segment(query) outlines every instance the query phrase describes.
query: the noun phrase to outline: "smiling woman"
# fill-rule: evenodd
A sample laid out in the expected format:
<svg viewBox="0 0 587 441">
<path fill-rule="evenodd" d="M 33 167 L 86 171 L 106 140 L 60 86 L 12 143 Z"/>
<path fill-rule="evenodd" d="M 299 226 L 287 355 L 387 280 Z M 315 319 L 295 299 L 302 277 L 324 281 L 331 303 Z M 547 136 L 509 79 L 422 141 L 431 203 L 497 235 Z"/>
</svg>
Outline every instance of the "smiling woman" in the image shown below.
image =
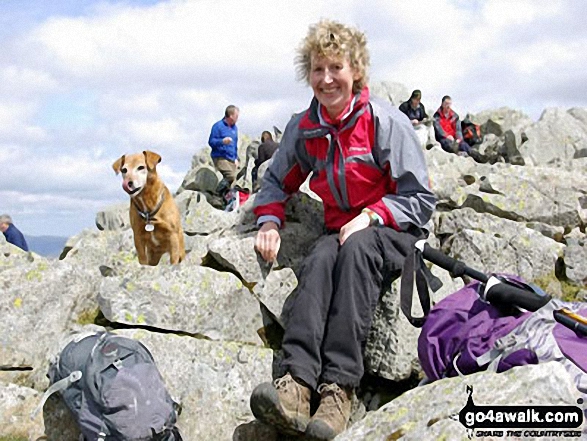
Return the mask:
<svg viewBox="0 0 587 441">
<path fill-rule="evenodd" d="M 434 209 L 435 199 L 431 191 L 423 154 L 409 120 L 389 103 L 371 99 L 367 85 L 368 54 L 365 35 L 357 29 L 325 19 L 310 28 L 298 52 L 297 62 L 299 78 L 307 80 L 315 95 L 308 109 L 292 118 L 283 135 L 280 146 L 264 176 L 262 187 L 255 200 L 255 212 L 260 229 L 256 237 L 255 246 L 265 261 L 276 261 L 281 241 L 279 230 L 285 221 L 285 203 L 311 173 L 310 187 L 323 201 L 326 233 L 315 245 L 301 266 L 296 297 L 292 303 L 282 345 L 285 356 L 281 366 L 283 376 L 274 382 L 258 385 L 251 397 L 251 408 L 256 417 L 286 433 L 305 433 L 310 439 L 329 440 L 345 430 L 350 416 L 353 391 L 363 375 L 362 345 L 370 328 L 373 312 L 383 285 L 390 282 L 388 275 L 400 272 L 405 255 L 417 239 L 426 236 L 424 228 Z M 317 390 L 321 398 L 320 406 L 310 419 L 311 388 Z"/>
</svg>

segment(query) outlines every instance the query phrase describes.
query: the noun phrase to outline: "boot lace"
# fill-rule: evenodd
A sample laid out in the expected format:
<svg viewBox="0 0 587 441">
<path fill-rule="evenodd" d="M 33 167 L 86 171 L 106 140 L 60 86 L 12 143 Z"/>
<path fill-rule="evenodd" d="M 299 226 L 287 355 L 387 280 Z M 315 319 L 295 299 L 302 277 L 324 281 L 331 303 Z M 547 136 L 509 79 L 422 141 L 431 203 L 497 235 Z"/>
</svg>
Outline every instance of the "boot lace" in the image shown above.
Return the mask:
<svg viewBox="0 0 587 441">
<path fill-rule="evenodd" d="M 286 374 L 286 375 L 280 378 L 275 379 L 274 381 L 274 385 L 277 390 L 284 389 L 295 380 L 288 374 Z"/>
<path fill-rule="evenodd" d="M 344 415 L 344 411 L 342 407 L 343 400 L 342 398 L 345 393 L 337 384 L 334 383 L 330 384 L 322 384 L 318 387 L 317 391 L 320 395 L 322 399 L 326 399 L 326 398 L 331 396 L 339 412 Z"/>
</svg>

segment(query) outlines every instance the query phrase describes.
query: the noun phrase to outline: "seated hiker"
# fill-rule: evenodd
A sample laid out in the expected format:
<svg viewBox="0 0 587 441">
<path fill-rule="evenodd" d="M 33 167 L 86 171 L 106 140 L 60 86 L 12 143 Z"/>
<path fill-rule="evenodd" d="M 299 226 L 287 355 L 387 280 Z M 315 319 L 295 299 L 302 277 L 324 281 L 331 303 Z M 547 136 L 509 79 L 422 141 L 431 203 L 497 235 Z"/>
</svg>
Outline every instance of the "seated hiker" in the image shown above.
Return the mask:
<svg viewBox="0 0 587 441">
<path fill-rule="evenodd" d="M 17 227 L 13 224 L 12 219 L 9 215 L 5 214 L 0 215 L 0 230 L 5 235 L 6 241 L 24 250 L 25 251 L 29 251 L 28 245 L 23 235 Z"/>
<path fill-rule="evenodd" d="M 257 176 L 260 165 L 270 159 L 278 148 L 279 144 L 273 140 L 272 134 L 268 131 L 264 131 L 261 136 L 261 144 L 258 149 L 258 156 L 255 161 L 255 165 L 252 171 L 252 178 L 253 190 L 256 191 L 257 185 Z"/>
<path fill-rule="evenodd" d="M 323 201 L 326 231 L 310 251 L 299 271 L 297 292 L 290 309 L 282 344 L 284 358 L 281 364 L 281 377 L 274 382 L 258 385 L 251 397 L 251 409 L 258 419 L 286 433 L 304 433 L 310 439 L 329 440 L 345 430 L 350 416 L 352 396 L 364 373 L 362 352 L 382 288 L 401 271 L 405 257 L 417 239 L 425 237 L 424 225 L 428 222 L 435 206 L 435 198 L 429 187 L 429 179 L 422 149 L 418 145 L 409 120 L 388 102 L 371 97 L 367 83 L 369 59 L 365 35 L 356 29 L 330 20 L 323 20 L 311 26 L 298 51 L 296 61 L 299 77 L 310 85 L 313 95 L 309 108 L 290 120 L 284 132 L 280 146 L 263 178 L 263 184 L 255 200 L 254 210 L 259 228 L 254 245 L 265 261 L 274 262 L 280 249 L 280 230 L 285 224 L 285 203 L 312 171 L 310 187 Z M 320 395 L 320 404 L 314 415 L 310 416 L 310 396 L 313 389 Z"/>
<path fill-rule="evenodd" d="M 442 149 L 450 153 L 455 153 L 464 152 L 463 155 L 469 155 L 471 150 L 469 145 L 463 139 L 460 120 L 458 114 L 451 109 L 452 101 L 451 97 L 447 95 L 442 98 L 441 107 L 434 113 L 434 126 L 436 139 L 440 144 Z"/>
<path fill-rule="evenodd" d="M 424 105 L 421 102 L 421 90 L 414 90 L 411 95 L 410 99 L 399 106 L 399 110 L 405 114 L 410 120 L 418 137 L 421 146 L 425 147 L 428 141 L 428 129 L 424 123 L 428 121 L 428 116 L 426 113 Z"/>
</svg>

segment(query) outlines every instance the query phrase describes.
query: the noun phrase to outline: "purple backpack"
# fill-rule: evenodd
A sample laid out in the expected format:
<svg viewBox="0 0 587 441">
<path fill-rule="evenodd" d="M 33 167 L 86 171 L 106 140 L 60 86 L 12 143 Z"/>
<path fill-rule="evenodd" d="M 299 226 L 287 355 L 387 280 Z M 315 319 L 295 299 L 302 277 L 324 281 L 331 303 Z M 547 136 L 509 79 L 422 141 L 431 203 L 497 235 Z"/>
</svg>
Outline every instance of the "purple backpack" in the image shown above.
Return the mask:
<svg viewBox="0 0 587 441">
<path fill-rule="evenodd" d="M 473 282 L 445 298 L 431 309 L 424 323 L 418 342 L 418 352 L 419 360 L 429 382 L 443 378 L 469 374 L 485 370 L 503 372 L 515 366 L 553 361 L 558 361 L 564 366 L 587 403 L 587 339 L 555 321 L 552 313 L 563 307 L 587 317 L 587 305 L 583 303 L 571 303 L 553 299 L 535 312 L 521 312 L 517 315 L 505 315 L 494 306 L 481 299 L 478 292 L 482 287 L 481 283 Z M 509 279 L 520 281 L 516 276 Z"/>
</svg>

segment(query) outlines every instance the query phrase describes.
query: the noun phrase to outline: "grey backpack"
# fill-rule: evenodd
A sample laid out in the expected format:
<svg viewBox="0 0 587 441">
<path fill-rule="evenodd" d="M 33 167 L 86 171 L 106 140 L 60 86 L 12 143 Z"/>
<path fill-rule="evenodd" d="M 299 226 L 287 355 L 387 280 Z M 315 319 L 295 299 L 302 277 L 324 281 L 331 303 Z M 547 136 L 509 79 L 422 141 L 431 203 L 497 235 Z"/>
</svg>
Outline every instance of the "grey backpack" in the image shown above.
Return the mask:
<svg viewBox="0 0 587 441">
<path fill-rule="evenodd" d="M 110 333 L 83 334 L 65 346 L 58 358 L 50 367 L 48 374 L 51 385 L 45 394 L 39 410 L 51 394 L 59 392 L 74 417 L 83 436 L 86 441 L 181 441 L 181 436 L 175 426 L 178 406 L 171 398 L 165 387 L 163 380 L 148 349 L 138 341 Z"/>
</svg>

